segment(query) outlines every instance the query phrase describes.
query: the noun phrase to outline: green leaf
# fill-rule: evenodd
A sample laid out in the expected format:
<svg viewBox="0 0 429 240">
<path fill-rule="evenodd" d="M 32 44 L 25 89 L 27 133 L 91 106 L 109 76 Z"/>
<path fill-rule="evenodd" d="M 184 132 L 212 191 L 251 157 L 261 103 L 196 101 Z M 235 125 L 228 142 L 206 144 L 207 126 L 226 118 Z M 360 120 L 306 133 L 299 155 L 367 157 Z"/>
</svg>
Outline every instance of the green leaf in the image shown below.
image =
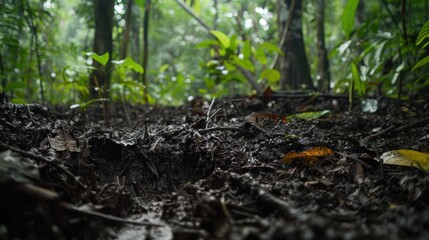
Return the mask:
<svg viewBox="0 0 429 240">
<path fill-rule="evenodd" d="M 135 71 L 136 72 L 141 73 L 141 75 L 144 71 L 143 67 L 139 64 L 135 62 L 132 58 L 128 57 L 127 57 L 124 62 L 123 65 L 125 67 L 127 67 Z"/>
<path fill-rule="evenodd" d="M 265 42 L 261 44 L 260 47 L 270 52 L 274 52 L 279 54 L 283 56 L 284 56 L 284 54 L 281 50 L 280 48 L 279 48 L 275 45 L 269 42 Z"/>
<path fill-rule="evenodd" d="M 416 63 L 412 69 L 412 71 L 414 71 L 419 68 L 429 63 L 429 56 L 426 57 L 420 60 Z"/>
<path fill-rule="evenodd" d="M 248 41 L 247 39 L 244 43 L 242 50 L 243 58 L 245 59 L 249 59 L 251 54 L 251 47 L 249 39 Z"/>
<path fill-rule="evenodd" d="M 159 72 L 163 72 L 167 70 L 169 66 L 169 64 L 165 64 L 163 65 L 159 68 Z"/>
<path fill-rule="evenodd" d="M 351 32 L 352 32 L 355 20 L 355 16 L 359 1 L 360 0 L 348 0 L 343 13 L 341 17 L 342 27 L 346 37 L 346 39 L 350 39 Z"/>
<path fill-rule="evenodd" d="M 365 93 L 365 87 L 363 82 L 361 79 L 359 71 L 355 62 L 352 62 L 352 76 L 354 84 L 354 87 L 357 92 L 358 92 L 359 96 L 363 96 Z"/>
<path fill-rule="evenodd" d="M 416 46 L 420 45 L 426 38 L 429 38 L 429 21 L 427 21 L 421 29 L 418 36 L 416 40 Z"/>
<path fill-rule="evenodd" d="M 228 48 L 230 45 L 230 38 L 225 34 L 219 31 L 213 30 L 211 30 L 210 33 L 217 38 L 217 39 L 221 44 L 224 48 Z"/>
<path fill-rule="evenodd" d="M 268 64 L 267 63 L 266 55 L 263 48 L 261 48 L 261 47 L 257 49 L 256 53 L 256 57 L 259 62 L 264 65 Z"/>
<path fill-rule="evenodd" d="M 233 58 L 234 63 L 252 72 L 254 72 L 254 67 L 253 63 L 249 60 L 241 59 L 234 55 Z"/>
<path fill-rule="evenodd" d="M 308 112 L 300 113 L 287 116 L 287 118 L 295 118 L 307 120 L 312 119 L 319 118 L 331 112 L 329 111 L 331 110 L 322 110 L 324 111 Z"/>
<path fill-rule="evenodd" d="M 207 40 L 205 40 L 199 43 L 194 47 L 197 48 L 206 48 L 210 47 L 214 45 L 218 45 L 219 44 L 218 41 L 211 39 Z"/>
<path fill-rule="evenodd" d="M 268 84 L 275 84 L 279 81 L 281 76 L 279 71 L 278 71 L 274 69 L 265 69 L 261 74 L 261 79 L 268 79 L 266 80 L 270 83 Z"/>
<path fill-rule="evenodd" d="M 105 54 L 101 55 L 99 55 L 93 52 L 89 52 L 85 54 L 90 57 L 99 63 L 103 66 L 105 66 L 107 63 L 109 59 L 109 54 L 107 51 Z"/>
</svg>

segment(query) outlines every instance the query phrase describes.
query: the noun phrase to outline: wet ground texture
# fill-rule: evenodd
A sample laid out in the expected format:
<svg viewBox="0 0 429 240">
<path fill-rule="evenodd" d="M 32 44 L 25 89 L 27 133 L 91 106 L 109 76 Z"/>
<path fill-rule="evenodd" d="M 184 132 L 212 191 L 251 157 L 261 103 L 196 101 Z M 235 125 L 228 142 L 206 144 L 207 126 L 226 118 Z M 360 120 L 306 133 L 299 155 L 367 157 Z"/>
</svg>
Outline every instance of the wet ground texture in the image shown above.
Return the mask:
<svg viewBox="0 0 429 240">
<path fill-rule="evenodd" d="M 284 96 L 274 99 L 244 98 L 210 101 L 195 100 L 181 107 L 139 107 L 120 104 L 110 107 L 110 115 L 105 117 L 100 106 L 90 106 L 84 113 L 78 109 L 54 107 L 47 108 L 39 105 L 17 105 L 3 101 L 0 105 L 0 239 L 278 239 L 429 239 L 429 173 L 417 168 L 379 164 L 378 160 L 384 152 L 399 149 L 412 149 L 427 153 L 429 149 L 429 99 L 421 97 L 405 101 L 384 99 L 379 101 L 375 113 L 364 112 L 358 103 L 349 112 L 347 99 L 339 96 Z M 296 160 L 284 164 L 283 157 L 291 151 L 301 152 L 318 147 L 331 149 L 334 153 L 321 157 L 313 157 L 310 162 Z M 284 118 L 298 112 L 312 112 L 330 110 L 322 116 L 309 119 Z"/>
</svg>

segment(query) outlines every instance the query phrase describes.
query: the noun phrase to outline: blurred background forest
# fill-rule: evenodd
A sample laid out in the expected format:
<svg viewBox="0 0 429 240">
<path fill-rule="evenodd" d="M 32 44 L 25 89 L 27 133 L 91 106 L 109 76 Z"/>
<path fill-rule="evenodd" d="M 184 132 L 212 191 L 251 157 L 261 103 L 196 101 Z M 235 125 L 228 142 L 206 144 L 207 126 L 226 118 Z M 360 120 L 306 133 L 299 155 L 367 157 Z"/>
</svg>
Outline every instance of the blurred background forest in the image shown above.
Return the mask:
<svg viewBox="0 0 429 240">
<path fill-rule="evenodd" d="M 416 94 L 425 94 L 429 89 L 428 64 L 429 24 L 426 24 L 429 8 L 427 0 L 395 0 L 369 1 L 347 0 L 319 1 L 293 0 L 151 0 L 94 0 L 90 1 L 68 0 L 0 0 L 0 90 L 10 96 L 14 103 L 37 102 L 47 104 L 88 104 L 95 99 L 126 102 L 177 105 L 199 96 L 207 98 L 239 95 L 262 94 L 268 88 L 274 91 L 287 92 L 299 91 L 329 93 L 352 94 L 361 97 L 386 97 L 406 98 Z"/>
</svg>

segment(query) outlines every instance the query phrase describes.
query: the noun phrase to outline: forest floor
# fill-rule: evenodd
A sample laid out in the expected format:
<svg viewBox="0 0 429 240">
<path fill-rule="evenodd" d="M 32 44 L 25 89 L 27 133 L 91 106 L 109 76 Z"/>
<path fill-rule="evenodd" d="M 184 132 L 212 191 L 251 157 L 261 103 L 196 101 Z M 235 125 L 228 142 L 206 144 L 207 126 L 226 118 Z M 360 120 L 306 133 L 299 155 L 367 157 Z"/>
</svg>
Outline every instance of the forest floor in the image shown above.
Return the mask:
<svg viewBox="0 0 429 240">
<path fill-rule="evenodd" d="M 384 152 L 400 149 L 412 149 L 429 153 L 429 97 L 404 101 L 384 99 L 378 102 L 377 110 L 372 113 L 363 112 L 361 105 L 355 105 L 349 112 L 347 98 L 335 96 L 292 96 L 273 99 L 247 98 L 209 102 L 196 100 L 181 107 L 139 107 L 124 105 L 111 106 L 108 128 L 105 123 L 102 109 L 97 106 L 90 107 L 84 112 L 56 107 L 46 108 L 39 105 L 16 105 L 0 100 L 0 215 L 0 239 L 274 239 L 429 239 L 429 173 L 418 168 L 381 164 L 379 160 Z M 286 117 L 298 112 L 324 111 L 324 115 L 307 114 L 307 119 Z"/>
</svg>

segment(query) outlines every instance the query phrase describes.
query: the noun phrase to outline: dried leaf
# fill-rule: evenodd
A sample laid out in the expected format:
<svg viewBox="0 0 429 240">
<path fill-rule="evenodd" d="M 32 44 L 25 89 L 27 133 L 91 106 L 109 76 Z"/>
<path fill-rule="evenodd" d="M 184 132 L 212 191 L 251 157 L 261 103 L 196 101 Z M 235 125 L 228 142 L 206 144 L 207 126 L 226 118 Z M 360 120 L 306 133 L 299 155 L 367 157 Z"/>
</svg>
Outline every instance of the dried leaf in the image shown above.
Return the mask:
<svg viewBox="0 0 429 240">
<path fill-rule="evenodd" d="M 329 111 L 331 110 L 324 110 L 322 111 L 310 112 L 306 112 L 294 114 L 287 117 L 288 118 L 294 118 L 306 120 L 312 119 L 319 118 L 331 112 Z"/>
<path fill-rule="evenodd" d="M 70 134 L 65 131 L 60 132 L 56 137 L 52 138 L 48 138 L 49 144 L 50 142 L 51 147 L 57 151 L 65 151 L 76 152 L 80 152 L 80 150 L 78 146 L 77 147 L 77 143 Z"/>
<path fill-rule="evenodd" d="M 382 163 L 390 165 L 409 166 L 414 167 L 429 172 L 429 154 L 413 150 L 401 149 L 403 150 L 395 150 L 386 152 L 382 154 L 380 158 L 384 162 Z"/>
<path fill-rule="evenodd" d="M 308 166 L 312 166 L 317 163 L 320 159 L 321 158 L 333 155 L 334 151 L 329 148 L 325 147 L 317 147 L 301 152 L 298 153 L 293 150 L 283 156 L 282 162 L 285 163 L 289 163 L 296 160 L 300 161 L 306 165 Z"/>
</svg>

